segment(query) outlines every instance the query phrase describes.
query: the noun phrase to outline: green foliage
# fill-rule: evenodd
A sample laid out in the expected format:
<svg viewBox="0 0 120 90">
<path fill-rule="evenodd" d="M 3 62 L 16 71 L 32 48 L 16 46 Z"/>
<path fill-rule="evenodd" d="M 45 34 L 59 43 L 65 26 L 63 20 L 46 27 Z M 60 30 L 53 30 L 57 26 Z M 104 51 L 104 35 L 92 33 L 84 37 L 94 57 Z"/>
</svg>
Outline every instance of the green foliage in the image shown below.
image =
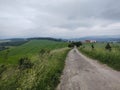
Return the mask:
<svg viewBox="0 0 120 90">
<path fill-rule="evenodd" d="M 6 70 L 6 66 L 4 65 L 0 65 L 0 77 L 2 73 Z"/>
<path fill-rule="evenodd" d="M 39 77 L 42 77 L 40 78 L 39 78 L 37 86 L 32 87 L 36 90 L 54 90 L 58 83 L 59 83 L 59 79 L 61 74 L 64 67 L 64 63 L 66 56 L 67 52 L 68 54 L 68 49 L 64 50 L 66 51 L 60 51 L 52 53 L 52 58 L 50 54 L 47 58 L 46 56 L 46 60 L 43 60 L 43 62 L 41 62 L 46 64 L 42 64 L 41 67 L 45 68 L 41 70 L 38 70 L 41 72 L 37 73 L 38 78 Z M 50 59 L 47 59 L 48 58 Z"/>
<path fill-rule="evenodd" d="M 71 42 L 73 43 L 69 43 L 68 46 L 68 47 L 72 48 L 71 47 L 77 46 L 78 47 L 82 45 L 82 42 Z"/>
<path fill-rule="evenodd" d="M 93 44 L 91 45 L 92 49 L 94 49 L 94 45 Z"/>
<path fill-rule="evenodd" d="M 106 44 L 105 49 L 109 50 L 110 51 L 111 51 L 111 47 L 109 43 L 107 43 L 107 46 Z"/>
<path fill-rule="evenodd" d="M 9 69 L 3 74 L 1 79 L 0 80 L 0 90 L 8 90 L 8 87 L 11 90 L 54 90 L 56 87 L 58 85 L 60 76 L 64 67 L 64 64 L 66 56 L 69 50 L 69 49 L 65 48 L 67 49 L 62 50 L 58 50 L 52 53 L 52 52 L 46 55 L 45 53 L 41 59 L 38 55 L 37 55 L 31 58 L 35 60 L 33 63 L 34 63 L 34 66 L 32 68 L 23 70 L 15 69 L 15 67 L 13 67 L 10 69 Z M 23 62 L 21 62 L 20 65 L 23 65 Z M 51 56 L 52 54 L 52 58 Z M 4 77 L 4 81 L 3 79 Z"/>
<path fill-rule="evenodd" d="M 67 43 L 63 42 L 58 42 L 46 40 L 34 40 L 22 45 L 8 50 L 10 51 L 8 54 L 8 59 L 6 62 L 6 63 L 0 61 L 1 63 L 5 64 L 5 68 L 4 71 L 0 70 L 2 73 L 0 79 L 0 90 L 54 90 L 56 87 L 58 85 L 60 76 L 64 67 L 64 62 L 67 54 L 69 50 L 70 49 L 64 47 L 67 46 Z M 6 50 L 1 52 L 0 53 L 0 54 L 4 56 L 7 51 Z M 0 57 L 2 57 L 1 55 Z M 24 58 L 21 58 L 22 57 Z M 19 64 L 18 63 L 19 61 Z M 19 66 L 19 69 L 18 67 Z"/>
<path fill-rule="evenodd" d="M 73 43 L 69 43 L 68 46 L 69 48 L 73 48 L 74 46 L 74 44 Z"/>
<path fill-rule="evenodd" d="M 48 53 L 49 55 L 50 51 L 49 49 L 42 49 L 39 51 L 39 55 L 43 55 Z"/>
<path fill-rule="evenodd" d="M 105 49 L 105 45 L 106 47 L 105 43 L 96 43 L 95 46 L 96 47 L 93 51 L 91 48 L 90 44 L 85 44 L 85 46 L 84 44 L 85 48 L 81 47 L 80 50 L 81 52 L 90 57 L 98 60 L 101 62 L 106 64 L 114 69 L 119 70 L 120 70 L 120 49 L 119 51 L 120 45 L 116 43 L 117 44 L 111 44 L 112 48 L 112 51 L 110 52 L 106 50 Z"/>
<path fill-rule="evenodd" d="M 27 57 L 23 57 L 25 58 L 20 58 L 19 61 L 19 69 L 23 70 L 28 68 L 32 68 L 33 64 L 34 63 L 31 63 L 30 59 Z"/>
</svg>

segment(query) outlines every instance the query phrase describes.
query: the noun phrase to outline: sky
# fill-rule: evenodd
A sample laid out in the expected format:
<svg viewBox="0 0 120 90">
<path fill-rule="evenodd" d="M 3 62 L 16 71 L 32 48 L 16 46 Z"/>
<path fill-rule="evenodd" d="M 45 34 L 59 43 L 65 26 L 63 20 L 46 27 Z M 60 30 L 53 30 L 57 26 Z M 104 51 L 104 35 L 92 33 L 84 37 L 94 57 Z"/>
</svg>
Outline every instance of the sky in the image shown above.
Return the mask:
<svg viewBox="0 0 120 90">
<path fill-rule="evenodd" d="M 120 0 L 0 0 L 0 38 L 18 38 L 37 37 L 45 37 L 64 38 L 76 38 L 90 36 L 110 35 L 120 35 Z"/>
</svg>

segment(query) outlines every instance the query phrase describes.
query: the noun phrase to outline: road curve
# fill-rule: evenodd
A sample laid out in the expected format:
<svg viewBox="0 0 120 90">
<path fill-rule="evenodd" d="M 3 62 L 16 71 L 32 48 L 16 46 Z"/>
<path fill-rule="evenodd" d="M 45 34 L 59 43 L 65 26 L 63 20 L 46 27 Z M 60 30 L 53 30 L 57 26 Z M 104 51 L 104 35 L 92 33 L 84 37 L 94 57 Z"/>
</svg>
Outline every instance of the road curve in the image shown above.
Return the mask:
<svg viewBox="0 0 120 90">
<path fill-rule="evenodd" d="M 92 60 L 90 59 L 81 54 L 76 48 L 75 48 L 71 50 L 68 55 L 66 61 L 64 71 L 63 70 L 63 75 L 61 77 L 60 83 L 57 88 L 57 90 L 120 90 L 120 72 L 113 70 L 110 68 L 97 62 L 98 61 Z"/>
</svg>

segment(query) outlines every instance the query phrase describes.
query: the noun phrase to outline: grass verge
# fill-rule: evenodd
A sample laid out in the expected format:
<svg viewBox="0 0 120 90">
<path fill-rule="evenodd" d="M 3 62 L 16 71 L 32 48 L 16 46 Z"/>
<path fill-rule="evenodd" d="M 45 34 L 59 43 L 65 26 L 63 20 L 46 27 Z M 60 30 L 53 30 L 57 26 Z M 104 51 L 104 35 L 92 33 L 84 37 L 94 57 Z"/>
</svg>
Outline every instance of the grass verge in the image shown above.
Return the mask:
<svg viewBox="0 0 120 90">
<path fill-rule="evenodd" d="M 91 58 L 95 59 L 105 64 L 106 64 L 112 68 L 116 70 L 120 71 L 120 54 L 119 47 L 115 48 L 117 47 L 113 47 L 116 45 L 112 46 L 112 48 L 113 46 L 112 51 L 108 51 L 103 48 L 103 44 L 100 45 L 99 43 L 98 47 L 96 44 L 94 51 L 92 48 L 91 50 L 91 47 L 86 45 L 85 48 L 81 47 L 80 49 L 79 47 L 80 52 L 81 52 L 87 56 Z"/>
</svg>

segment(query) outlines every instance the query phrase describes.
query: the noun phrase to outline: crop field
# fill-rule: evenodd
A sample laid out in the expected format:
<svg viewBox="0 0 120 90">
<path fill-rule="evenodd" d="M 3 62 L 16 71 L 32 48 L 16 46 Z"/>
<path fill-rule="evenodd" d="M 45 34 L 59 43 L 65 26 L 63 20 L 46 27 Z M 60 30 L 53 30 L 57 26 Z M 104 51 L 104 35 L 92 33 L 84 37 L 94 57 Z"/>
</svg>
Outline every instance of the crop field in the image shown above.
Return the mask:
<svg viewBox="0 0 120 90">
<path fill-rule="evenodd" d="M 32 40 L 22 45 L 14 47 L 11 48 L 6 50 L 0 51 L 0 90 L 54 90 L 59 82 L 59 78 L 61 74 L 64 67 L 64 62 L 67 54 L 70 49 L 68 48 L 67 47 L 67 43 L 65 42 L 59 42 L 47 40 Z"/>
<path fill-rule="evenodd" d="M 94 43 L 93 46 L 94 44 L 94 48 L 93 50 L 90 43 L 84 43 L 82 47 L 79 48 L 79 49 L 81 52 L 89 57 L 93 58 L 105 64 L 106 64 L 114 69 L 119 70 L 120 72 L 120 43 L 110 43 L 111 49 L 111 51 L 105 49 L 105 47 L 107 43 Z"/>
</svg>

